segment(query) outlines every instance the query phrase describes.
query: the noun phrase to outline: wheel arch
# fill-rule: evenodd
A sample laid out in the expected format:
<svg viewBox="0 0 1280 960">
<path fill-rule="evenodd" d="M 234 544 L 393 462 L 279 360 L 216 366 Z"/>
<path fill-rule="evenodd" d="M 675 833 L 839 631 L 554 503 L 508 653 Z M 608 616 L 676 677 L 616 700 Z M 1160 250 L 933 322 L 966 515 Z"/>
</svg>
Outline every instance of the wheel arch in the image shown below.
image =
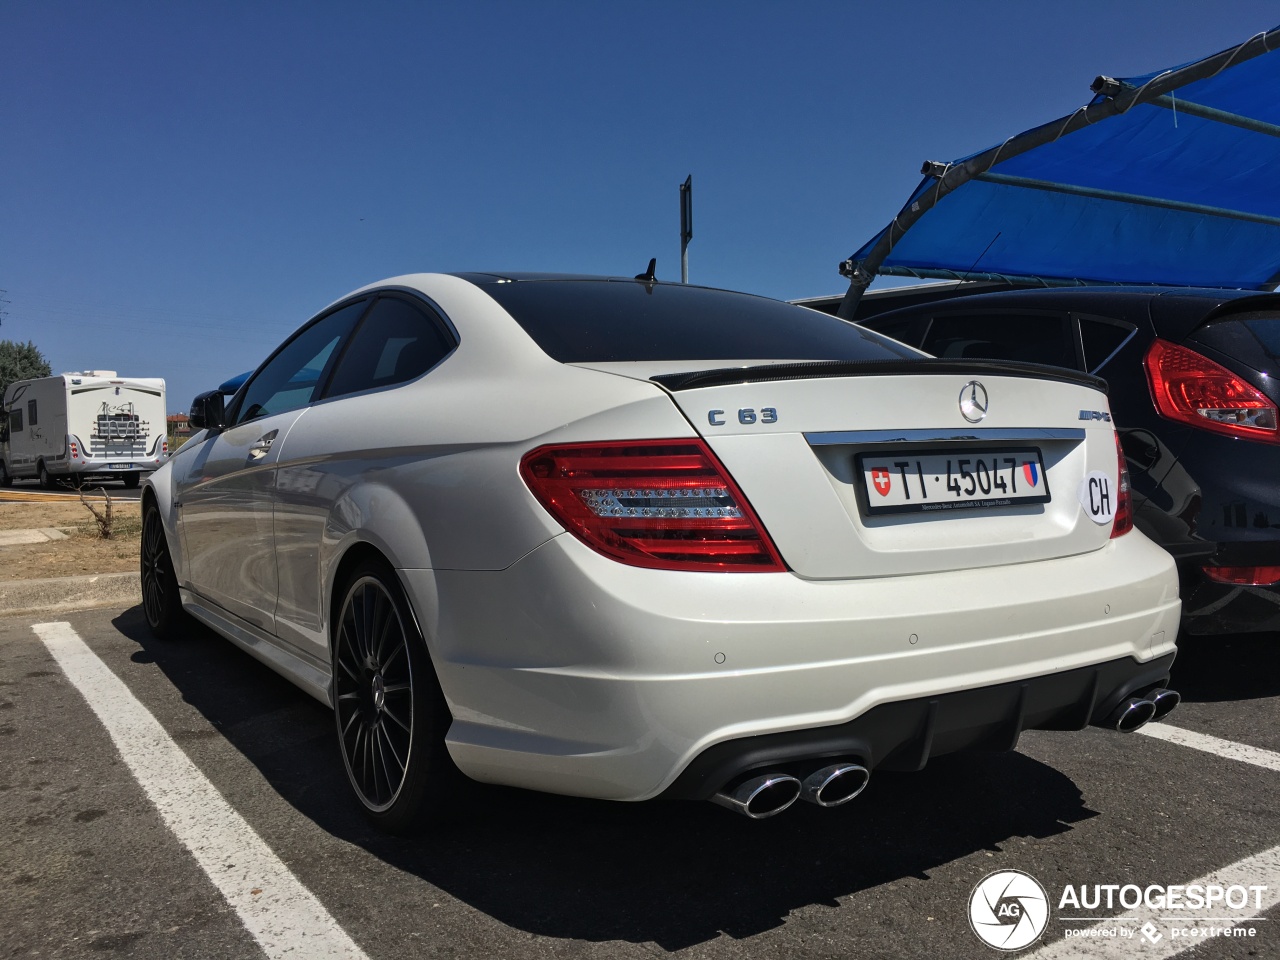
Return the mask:
<svg viewBox="0 0 1280 960">
<path fill-rule="evenodd" d="M 395 575 L 418 633 L 431 645 L 420 604 L 399 570 L 403 568 L 431 568 L 430 551 L 417 514 L 397 489 L 380 481 L 355 484 L 330 506 L 320 544 L 321 557 L 315 589 L 319 591 L 318 605 L 326 620 L 325 625 L 330 655 L 333 642 L 333 625 L 340 613 L 341 589 L 354 567 L 364 560 L 373 559 L 385 564 Z"/>
<path fill-rule="evenodd" d="M 170 554 L 179 583 L 186 583 L 186 561 L 183 542 L 177 527 L 176 509 L 174 505 L 171 488 L 166 481 L 169 475 L 168 463 L 141 482 L 140 502 L 140 515 L 144 517 L 149 505 L 154 505 L 158 511 L 164 528 Z"/>
<path fill-rule="evenodd" d="M 365 562 L 381 563 L 393 575 L 405 602 L 412 627 L 423 641 L 434 665 L 436 659 L 431 652 L 431 645 L 423 628 L 423 622 L 416 607 L 414 595 L 386 552 L 373 543 L 366 540 L 354 540 L 338 559 L 329 582 L 327 594 L 327 638 L 330 656 L 332 657 L 334 641 L 334 625 L 338 620 L 344 592 L 343 588 L 355 569 Z"/>
</svg>

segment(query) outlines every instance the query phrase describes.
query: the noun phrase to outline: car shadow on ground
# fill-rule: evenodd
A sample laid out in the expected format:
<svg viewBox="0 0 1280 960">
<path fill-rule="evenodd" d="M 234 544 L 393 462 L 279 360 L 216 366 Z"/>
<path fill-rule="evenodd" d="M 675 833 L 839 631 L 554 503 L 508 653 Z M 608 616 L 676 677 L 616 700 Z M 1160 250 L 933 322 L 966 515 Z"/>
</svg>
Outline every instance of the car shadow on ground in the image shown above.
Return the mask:
<svg viewBox="0 0 1280 960">
<path fill-rule="evenodd" d="M 1280 633 L 1260 633 L 1223 636 L 1179 636 L 1178 653 L 1171 671 L 1171 685 L 1187 703 L 1209 703 L 1261 699 L 1280 695 Z"/>
<path fill-rule="evenodd" d="M 187 641 L 168 643 L 150 637 L 137 607 L 113 621 L 122 634 L 139 644 L 134 661 L 156 664 L 186 698 L 257 768 L 286 801 L 330 834 L 356 845 L 513 928 L 552 938 L 651 943 L 671 952 L 720 937 L 746 938 L 780 926 L 791 912 L 812 905 L 837 906 L 841 898 L 904 878 L 927 878 L 929 870 L 1018 837 L 1050 838 L 1097 814 L 1084 806 L 1079 788 L 1061 772 L 1017 752 L 938 758 L 919 774 L 878 774 L 863 795 L 840 809 L 824 810 L 802 803 L 768 821 L 751 821 L 708 803 L 672 802 L 626 804 L 558 797 L 505 788 L 470 785 L 450 822 L 415 841 L 385 836 L 372 829 L 349 796 L 328 710 L 211 632 L 196 627 Z M 997 788 L 1015 782 L 1017 791 Z"/>
</svg>

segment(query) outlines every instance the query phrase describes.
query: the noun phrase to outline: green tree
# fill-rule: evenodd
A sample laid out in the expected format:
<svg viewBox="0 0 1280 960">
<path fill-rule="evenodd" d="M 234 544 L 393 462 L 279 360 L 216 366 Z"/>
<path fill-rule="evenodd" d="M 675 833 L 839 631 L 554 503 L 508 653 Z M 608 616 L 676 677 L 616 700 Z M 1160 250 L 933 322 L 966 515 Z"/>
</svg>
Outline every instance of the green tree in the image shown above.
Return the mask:
<svg viewBox="0 0 1280 960">
<path fill-rule="evenodd" d="M 23 343 L 7 340 L 0 340 L 0 399 L 9 385 L 16 381 L 51 376 L 51 366 L 34 344 L 30 341 Z"/>
</svg>

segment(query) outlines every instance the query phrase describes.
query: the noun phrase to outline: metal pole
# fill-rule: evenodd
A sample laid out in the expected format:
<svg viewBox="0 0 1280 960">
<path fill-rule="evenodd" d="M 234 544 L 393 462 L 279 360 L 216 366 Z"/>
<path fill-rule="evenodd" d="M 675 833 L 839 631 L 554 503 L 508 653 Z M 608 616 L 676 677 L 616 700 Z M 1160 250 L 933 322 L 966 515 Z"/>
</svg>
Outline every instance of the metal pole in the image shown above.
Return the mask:
<svg viewBox="0 0 1280 960">
<path fill-rule="evenodd" d="M 988 172 L 998 164 L 1098 122 L 1124 113 L 1137 104 L 1150 102 L 1186 84 L 1213 76 L 1229 67 L 1280 48 L 1280 26 L 1253 37 L 1238 46 L 1177 69 L 1164 72 L 1149 80 L 1141 87 L 1124 87 L 1106 77 L 1095 78 L 1092 88 L 1104 98 L 1080 108 L 1070 115 L 1021 133 L 996 146 L 955 165 L 926 162 L 922 174 L 937 178 L 927 189 L 919 190 L 888 226 L 861 261 L 844 261 L 840 266 L 841 274 L 850 278 L 850 284 L 836 315 L 852 321 L 863 293 L 870 284 L 893 248 L 914 224 L 948 194 L 970 180 Z"/>
<path fill-rule="evenodd" d="M 692 178 L 691 173 L 680 186 L 681 246 L 681 282 L 688 284 L 688 244 L 692 237 Z"/>
</svg>

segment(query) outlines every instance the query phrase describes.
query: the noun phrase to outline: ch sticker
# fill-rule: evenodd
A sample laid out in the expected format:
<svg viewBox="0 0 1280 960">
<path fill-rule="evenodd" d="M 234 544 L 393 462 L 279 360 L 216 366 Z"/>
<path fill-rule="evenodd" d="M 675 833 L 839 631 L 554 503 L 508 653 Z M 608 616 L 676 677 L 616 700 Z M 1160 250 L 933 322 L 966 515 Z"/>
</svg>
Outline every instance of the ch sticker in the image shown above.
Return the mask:
<svg viewBox="0 0 1280 960">
<path fill-rule="evenodd" d="M 1078 489 L 1078 499 L 1085 512 L 1094 523 L 1101 525 L 1112 523 L 1115 515 L 1116 499 L 1115 481 L 1107 474 L 1100 471 L 1092 471 L 1084 477 Z"/>
</svg>

